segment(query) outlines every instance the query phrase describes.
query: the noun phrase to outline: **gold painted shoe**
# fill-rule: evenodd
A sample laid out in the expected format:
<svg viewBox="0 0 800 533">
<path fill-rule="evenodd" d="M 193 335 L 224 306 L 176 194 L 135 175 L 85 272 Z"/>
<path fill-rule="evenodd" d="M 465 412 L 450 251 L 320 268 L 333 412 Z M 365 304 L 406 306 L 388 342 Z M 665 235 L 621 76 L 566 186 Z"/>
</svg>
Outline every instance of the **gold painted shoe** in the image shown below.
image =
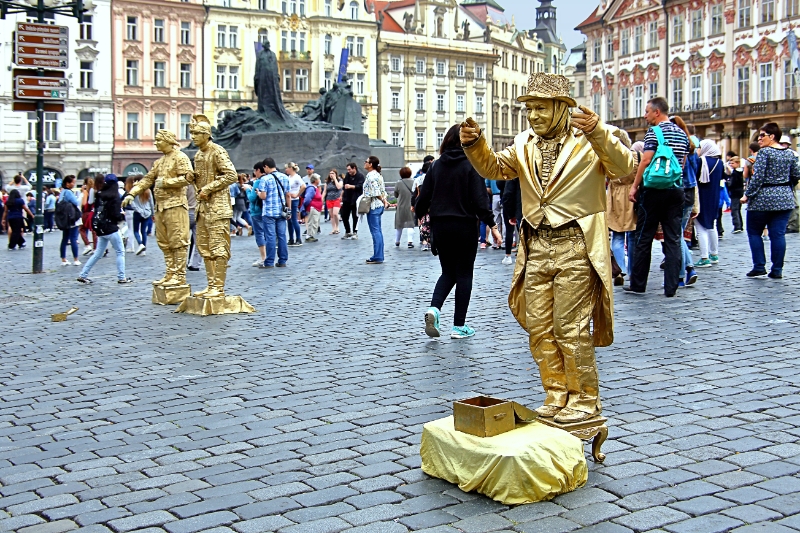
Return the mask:
<svg viewBox="0 0 800 533">
<path fill-rule="evenodd" d="M 171 277 L 169 274 L 165 274 L 165 276 L 160 279 L 156 280 L 155 280 L 151 283 L 154 285 L 160 285 L 158 286 L 164 285 L 169 281 Z"/>
<path fill-rule="evenodd" d="M 217 298 L 224 297 L 225 295 L 224 291 L 221 291 L 214 287 L 200 296 L 201 297 L 207 299 Z"/>
<path fill-rule="evenodd" d="M 185 283 L 185 279 L 182 283 L 180 279 L 179 279 L 175 277 L 171 277 L 167 279 L 162 283 L 159 285 L 166 287 L 184 285 Z"/>
<path fill-rule="evenodd" d="M 559 413 L 563 408 L 558 406 L 550 405 L 542 405 L 534 410 L 542 417 L 549 418 L 553 417 Z"/>
<path fill-rule="evenodd" d="M 198 291 L 194 293 L 193 294 L 194 297 L 204 297 L 209 291 L 213 290 L 213 286 L 209 286 L 202 290 Z"/>
<path fill-rule="evenodd" d="M 554 418 L 554 421 L 562 424 L 582 422 L 595 416 L 599 413 L 587 413 L 575 410 L 565 406 Z"/>
</svg>

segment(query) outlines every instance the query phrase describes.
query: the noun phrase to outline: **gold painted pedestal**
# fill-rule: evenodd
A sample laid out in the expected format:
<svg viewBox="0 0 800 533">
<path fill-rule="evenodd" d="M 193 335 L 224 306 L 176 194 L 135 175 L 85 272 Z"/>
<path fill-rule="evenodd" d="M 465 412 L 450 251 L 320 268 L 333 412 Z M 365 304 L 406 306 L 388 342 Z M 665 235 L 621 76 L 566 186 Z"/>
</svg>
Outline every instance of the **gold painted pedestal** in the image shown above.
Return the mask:
<svg viewBox="0 0 800 533">
<path fill-rule="evenodd" d="M 226 314 L 249 313 L 255 312 L 255 309 L 240 296 L 225 296 L 214 298 L 208 298 L 196 297 L 189 295 L 174 312 L 179 313 L 185 313 L 203 316 Z"/>
<path fill-rule="evenodd" d="M 607 418 L 599 415 L 582 422 L 563 424 L 556 422 L 551 418 L 539 417 L 537 421 L 549 426 L 564 430 L 576 437 L 585 441 L 592 439 L 592 455 L 596 463 L 603 463 L 605 456 L 600 450 L 603 443 L 606 439 L 608 434 L 608 429 L 606 425 Z"/>
<path fill-rule="evenodd" d="M 167 286 L 153 285 L 152 303 L 163 305 L 172 305 L 182 303 L 185 299 L 191 295 L 191 288 L 189 284 L 183 284 L 185 285 Z"/>
</svg>

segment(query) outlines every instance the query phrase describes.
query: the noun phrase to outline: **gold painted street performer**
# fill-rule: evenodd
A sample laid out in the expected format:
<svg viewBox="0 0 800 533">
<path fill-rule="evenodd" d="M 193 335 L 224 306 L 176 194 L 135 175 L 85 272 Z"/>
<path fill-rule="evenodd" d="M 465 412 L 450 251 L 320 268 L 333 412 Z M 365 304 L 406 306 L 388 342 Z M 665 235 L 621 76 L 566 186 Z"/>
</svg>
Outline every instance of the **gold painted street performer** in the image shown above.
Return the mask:
<svg viewBox="0 0 800 533">
<path fill-rule="evenodd" d="M 224 288 L 231 244 L 229 227 L 232 210 L 230 201 L 229 186 L 237 181 L 236 170 L 226 150 L 211 141 L 211 123 L 205 115 L 194 115 L 190 127 L 190 135 L 198 150 L 194 158 L 194 184 L 197 190 L 196 237 L 198 250 L 204 261 L 208 284 L 206 289 L 196 292 L 193 296 L 207 299 L 225 297 Z"/>
<path fill-rule="evenodd" d="M 529 332 L 530 349 L 539 369 L 546 396 L 543 405 L 535 410 L 543 417 L 554 417 L 555 422 L 565 424 L 585 421 L 601 413 L 595 346 L 609 346 L 613 340 L 613 303 L 608 231 L 605 216 L 605 179 L 626 177 L 635 169 L 632 154 L 613 133 L 615 129 L 600 122 L 598 116 L 585 107 L 571 113 L 576 103 L 570 96 L 570 85 L 567 77 L 535 72 L 530 77 L 526 94 L 517 98 L 527 106 L 530 128 L 517 135 L 512 146 L 498 153 L 493 152 L 476 122 L 469 117 L 461 127 L 460 138 L 467 156 L 480 175 L 493 180 L 520 179 L 523 219 L 519 249 L 509 300 L 511 311 L 522 327 Z"/>
<path fill-rule="evenodd" d="M 131 203 L 136 196 L 154 186 L 154 193 L 156 210 L 155 217 L 157 242 L 164 255 L 166 266 L 166 272 L 162 279 L 153 281 L 153 285 L 165 287 L 174 287 L 186 285 L 186 270 L 189 241 L 189 227 L 188 204 L 186 190 L 193 177 L 191 162 L 186 154 L 177 149 L 179 145 L 175 133 L 162 129 L 156 133 L 155 144 L 157 149 L 165 154 L 154 163 L 152 168 L 131 190 L 122 201 L 123 208 Z"/>
</svg>

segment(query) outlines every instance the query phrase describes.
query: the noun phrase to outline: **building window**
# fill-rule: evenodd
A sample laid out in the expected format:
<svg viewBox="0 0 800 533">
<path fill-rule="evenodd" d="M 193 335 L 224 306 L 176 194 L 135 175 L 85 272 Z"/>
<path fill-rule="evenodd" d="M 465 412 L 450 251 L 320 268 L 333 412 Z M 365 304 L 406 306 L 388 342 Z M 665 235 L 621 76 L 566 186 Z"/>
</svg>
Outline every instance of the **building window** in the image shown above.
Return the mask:
<svg viewBox="0 0 800 533">
<path fill-rule="evenodd" d="M 795 17 L 800 14 L 800 0 L 786 0 L 786 18 Z"/>
<path fill-rule="evenodd" d="M 672 44 L 685 42 L 684 33 L 684 19 L 683 15 L 675 15 L 672 20 Z"/>
<path fill-rule="evenodd" d="M 229 40 L 228 44 L 229 48 L 238 48 L 238 26 L 229 26 Z"/>
<path fill-rule="evenodd" d="M 680 112 L 683 106 L 682 94 L 683 88 L 683 80 L 679 78 L 673 78 L 672 81 L 672 97 L 673 107 L 676 112 Z"/>
<path fill-rule="evenodd" d="M 58 141 L 58 113 L 45 113 L 44 116 L 45 120 L 44 125 L 44 129 L 45 141 Z"/>
<path fill-rule="evenodd" d="M 281 34 L 281 51 L 287 51 L 288 49 L 288 40 L 287 35 L 288 37 L 288 32 L 286 31 L 282 31 Z"/>
<path fill-rule="evenodd" d="M 457 94 L 456 97 L 456 112 L 465 112 L 465 95 L 463 94 Z"/>
<path fill-rule="evenodd" d="M 238 90 L 239 72 L 239 66 L 230 66 L 228 70 L 229 74 L 228 78 L 229 80 L 228 88 L 231 90 Z"/>
<path fill-rule="evenodd" d="M 153 135 L 156 136 L 157 132 L 161 130 L 166 129 L 166 113 L 154 113 L 154 124 Z"/>
<path fill-rule="evenodd" d="M 644 85 L 638 85 L 634 87 L 634 116 L 639 117 L 643 116 L 644 112 Z"/>
<path fill-rule="evenodd" d="M 492 116 L 493 131 L 498 131 L 499 129 L 499 107 L 495 105 L 494 107 L 493 105 Z"/>
<path fill-rule="evenodd" d="M 508 132 L 509 128 L 509 117 L 508 108 L 504 106 L 503 111 L 501 117 L 502 122 L 501 125 L 503 132 Z"/>
<path fill-rule="evenodd" d="M 192 65 L 188 63 L 180 63 L 180 88 L 184 89 L 188 89 L 192 87 L 192 78 L 191 73 Z"/>
<path fill-rule="evenodd" d="M 784 87 L 785 99 L 798 99 L 798 84 L 792 67 L 791 60 L 784 60 Z"/>
<path fill-rule="evenodd" d="M 227 40 L 227 25 L 219 25 L 217 35 L 217 48 L 225 48 Z"/>
<path fill-rule="evenodd" d="M 774 21 L 775 4 L 775 0 L 762 0 L 761 9 L 761 22 L 765 23 Z"/>
<path fill-rule="evenodd" d="M 153 32 L 154 30 L 153 38 L 153 42 L 160 43 L 164 43 L 164 28 L 165 24 L 163 19 L 155 19 L 153 25 Z"/>
<path fill-rule="evenodd" d="M 475 112 L 476 114 L 480 114 L 484 113 L 484 96 L 482 95 L 476 95 L 475 102 Z"/>
<path fill-rule="evenodd" d="M 503 82 L 501 88 L 502 86 L 502 97 L 503 99 L 507 99 L 508 97 L 508 84 L 507 82 Z"/>
<path fill-rule="evenodd" d="M 324 85 L 325 89 L 329 91 L 330 90 L 332 89 L 333 79 L 333 71 L 325 71 L 324 76 Z"/>
<path fill-rule="evenodd" d="M 426 67 L 425 60 L 421 59 L 417 59 L 416 62 L 416 69 L 415 67 L 416 74 L 425 74 L 425 69 Z"/>
<path fill-rule="evenodd" d="M 639 25 L 634 28 L 634 53 L 638 53 L 644 51 L 644 27 L 641 25 Z"/>
<path fill-rule="evenodd" d="M 623 29 L 621 33 L 621 55 L 625 56 L 630 54 L 630 29 Z"/>
<path fill-rule="evenodd" d="M 269 40 L 268 33 L 269 32 L 265 29 L 259 29 L 258 32 L 258 41 L 262 46 L 266 46 Z"/>
<path fill-rule="evenodd" d="M 299 14 L 302 17 L 306 16 L 305 4 L 305 0 L 298 0 Z"/>
<path fill-rule="evenodd" d="M 621 118 L 626 120 L 629 116 L 629 88 L 621 88 Z"/>
<path fill-rule="evenodd" d="M 324 38 L 324 54 L 327 55 L 331 55 L 332 53 L 332 37 L 330 34 L 326 34 Z"/>
<path fill-rule="evenodd" d="M 516 112 L 512 111 L 511 114 L 511 128 L 514 132 L 518 131 L 518 116 Z"/>
<path fill-rule="evenodd" d="M 419 111 L 423 111 L 425 110 L 424 101 L 424 92 L 417 92 L 416 95 L 416 110 Z"/>
<path fill-rule="evenodd" d="M 444 112 L 445 110 L 445 95 L 440 93 L 437 95 L 436 110 L 439 112 Z"/>
<path fill-rule="evenodd" d="M 436 149 L 438 150 L 441 146 L 443 142 L 445 134 L 445 132 L 443 131 L 438 131 L 437 129 L 436 134 Z"/>
<path fill-rule="evenodd" d="M 391 109 L 394 110 L 399 110 L 400 108 L 400 93 L 398 92 L 392 92 L 391 101 Z"/>
<path fill-rule="evenodd" d="M 691 40 L 703 39 L 703 13 L 702 9 L 698 9 L 691 12 Z"/>
<path fill-rule="evenodd" d="M 79 35 L 81 40 L 92 40 L 93 29 L 92 26 L 92 15 L 83 15 L 83 21 L 80 25 L 79 31 Z"/>
<path fill-rule="evenodd" d="M 366 91 L 365 92 L 365 87 L 366 75 L 362 73 L 358 73 L 360 74 L 356 74 L 355 85 L 355 94 L 360 95 L 364 95 Z"/>
<path fill-rule="evenodd" d="M 225 89 L 226 76 L 227 70 L 225 66 L 216 66 L 216 89 Z"/>
<path fill-rule="evenodd" d="M 396 146 L 400 146 L 400 132 L 398 131 L 392 131 L 391 133 L 392 145 Z"/>
<path fill-rule="evenodd" d="M 268 8 L 267 4 L 267 0 L 258 0 L 258 10 L 262 11 L 266 11 Z"/>
<path fill-rule="evenodd" d="M 606 59 L 609 60 L 613 60 L 613 56 L 614 52 L 613 47 L 613 40 L 611 35 L 607 35 L 606 46 Z M 533 68 L 531 70 L 533 73 Z"/>
<path fill-rule="evenodd" d="M 166 87 L 166 82 L 165 78 L 166 74 L 166 67 L 165 62 L 154 62 L 153 78 L 155 87 Z"/>
<path fill-rule="evenodd" d="M 701 75 L 691 75 L 691 104 L 693 110 L 699 109 L 700 105 L 702 101 L 702 80 Z"/>
<path fill-rule="evenodd" d="M 191 45 L 191 22 L 180 22 L 180 45 Z"/>
<path fill-rule="evenodd" d="M 346 37 L 346 48 L 348 49 L 350 57 L 355 55 L 355 38 L 351 36 L 347 36 L 349 37 Z"/>
<path fill-rule="evenodd" d="M 190 134 L 191 114 L 180 114 L 180 128 L 179 135 L 181 140 L 186 140 L 190 138 Z"/>
<path fill-rule="evenodd" d="M 593 45 L 593 62 L 597 62 L 601 61 L 601 41 L 599 38 L 594 40 Z"/>
<path fill-rule="evenodd" d="M 133 86 L 139 86 L 139 79 L 138 75 L 139 71 L 139 60 L 126 60 L 126 85 Z"/>
<path fill-rule="evenodd" d="M 401 58 L 397 56 L 392 56 L 391 59 L 391 71 L 394 72 L 400 72 L 401 70 Z"/>
<path fill-rule="evenodd" d="M 37 141 L 37 129 L 38 121 L 36 112 L 27 112 L 27 127 L 28 134 L 27 141 Z M 28 22 L 31 23 L 36 23 L 34 22 Z"/>
<path fill-rule="evenodd" d="M 581 80 L 579 81 L 578 82 L 578 97 L 580 98 L 584 97 L 585 87 L 585 82 Z"/>
<path fill-rule="evenodd" d="M 506 52 L 502 52 L 502 67 L 507 69 L 508 67 L 508 53 Z"/>
<path fill-rule="evenodd" d="M 93 62 L 89 61 L 80 61 L 80 89 L 93 89 Z"/>
<path fill-rule="evenodd" d="M 365 38 L 363 37 L 357 37 L 356 41 L 356 45 L 355 52 L 356 57 L 365 57 Z"/>
<path fill-rule="evenodd" d="M 750 92 L 750 66 L 737 67 L 737 105 L 749 104 L 750 100 L 749 94 Z"/>
<path fill-rule="evenodd" d="M 711 35 L 716 35 L 724 33 L 723 5 L 724 4 L 719 4 L 711 5 Z"/>
<path fill-rule="evenodd" d="M 416 149 L 420 151 L 424 150 L 425 148 L 425 132 L 423 131 L 417 131 L 416 134 Z"/>
<path fill-rule="evenodd" d="M 456 76 L 462 78 L 465 76 L 466 66 L 464 63 L 457 63 L 456 68 Z"/>
<path fill-rule="evenodd" d="M 443 61 L 437 61 L 436 64 L 436 75 L 439 76 L 445 76 L 446 74 L 446 63 Z"/>
<path fill-rule="evenodd" d="M 138 40 L 138 17 L 132 16 L 128 16 L 126 26 L 126 40 Z"/>
<path fill-rule="evenodd" d="M 738 0 L 738 28 L 752 27 L 751 14 L 751 0 Z"/>
<path fill-rule="evenodd" d="M 308 92 L 308 69 L 295 69 L 295 90 L 299 92 Z"/>
<path fill-rule="evenodd" d="M 518 69 L 518 56 L 515 54 L 512 55 L 512 60 L 511 67 L 513 71 L 517 71 Z"/>
<path fill-rule="evenodd" d="M 79 125 L 80 135 L 80 142 L 94 142 L 94 113 L 90 112 L 80 112 L 79 117 L 80 127 Z"/>
<path fill-rule="evenodd" d="M 475 65 L 475 78 L 479 80 L 483 80 L 485 77 L 485 69 L 484 65 Z"/>
<path fill-rule="evenodd" d="M 291 69 L 283 69 L 283 91 L 287 92 L 291 92 L 292 88 L 292 84 Z"/>
<path fill-rule="evenodd" d="M 722 71 L 715 71 L 710 73 L 710 89 L 711 103 L 710 101 L 711 108 L 718 108 L 721 106 L 722 88 Z"/>
<path fill-rule="evenodd" d="M 518 93 L 518 89 L 516 84 L 512 84 L 512 94 L 511 98 L 515 100 L 517 99 Z"/>
<path fill-rule="evenodd" d="M 763 63 L 759 65 L 759 96 L 760 102 L 766 102 L 772 100 L 773 82 L 773 67 L 772 63 Z"/>
<path fill-rule="evenodd" d="M 600 93 L 594 93 L 592 96 L 592 108 L 594 113 L 598 115 L 601 113 L 601 97 Z"/>
<path fill-rule="evenodd" d="M 354 0 L 350 2 L 350 19 L 353 20 L 358 20 L 358 1 Z"/>
<path fill-rule="evenodd" d="M 658 83 L 656 82 L 651 82 L 649 83 L 648 92 L 648 100 L 656 97 L 658 92 Z"/>
<path fill-rule="evenodd" d="M 521 71 L 523 74 L 527 74 L 527 69 L 528 61 L 525 57 L 521 58 Z"/>
<path fill-rule="evenodd" d="M 128 140 L 139 140 L 139 113 L 130 112 L 127 113 L 126 134 Z"/>
</svg>

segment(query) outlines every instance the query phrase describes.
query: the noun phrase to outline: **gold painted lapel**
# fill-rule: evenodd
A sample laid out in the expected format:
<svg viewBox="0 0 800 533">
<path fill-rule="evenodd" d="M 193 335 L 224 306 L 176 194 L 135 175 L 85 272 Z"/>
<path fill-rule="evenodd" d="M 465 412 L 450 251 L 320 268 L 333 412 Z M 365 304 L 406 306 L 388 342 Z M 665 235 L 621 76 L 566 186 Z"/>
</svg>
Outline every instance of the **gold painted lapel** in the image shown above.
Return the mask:
<svg viewBox="0 0 800 533">
<path fill-rule="evenodd" d="M 541 197 L 543 193 L 537 171 L 535 155 L 535 147 L 536 135 L 531 133 L 528 138 L 527 142 L 523 144 L 522 141 L 518 141 L 517 153 L 524 153 L 526 158 L 525 167 L 528 171 L 526 174 L 527 179 L 532 185 L 537 194 Z"/>
<path fill-rule="evenodd" d="M 562 147 L 554 165 L 553 169 L 547 189 L 548 193 L 558 186 L 561 181 L 560 175 L 568 161 L 569 161 L 573 154 L 581 146 L 570 129 L 565 139 L 564 144 Z"/>
</svg>

